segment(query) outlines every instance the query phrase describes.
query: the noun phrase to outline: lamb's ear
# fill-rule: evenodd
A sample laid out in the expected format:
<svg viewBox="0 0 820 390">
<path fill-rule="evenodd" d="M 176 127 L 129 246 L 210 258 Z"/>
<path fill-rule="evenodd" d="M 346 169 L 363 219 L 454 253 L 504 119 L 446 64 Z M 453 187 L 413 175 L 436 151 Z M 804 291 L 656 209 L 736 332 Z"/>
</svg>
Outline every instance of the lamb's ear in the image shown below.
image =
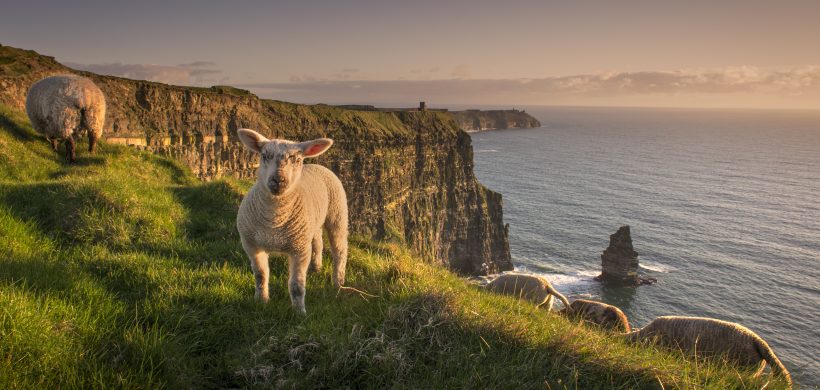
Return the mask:
<svg viewBox="0 0 820 390">
<path fill-rule="evenodd" d="M 302 150 L 305 157 L 315 157 L 320 155 L 327 151 L 333 143 L 333 140 L 328 138 L 321 138 L 315 140 L 302 142 L 299 145 Z"/>
<path fill-rule="evenodd" d="M 269 140 L 262 135 L 253 130 L 242 128 L 243 129 L 238 129 L 237 133 L 240 140 L 248 149 L 256 153 L 260 153 L 263 144 Z"/>
</svg>

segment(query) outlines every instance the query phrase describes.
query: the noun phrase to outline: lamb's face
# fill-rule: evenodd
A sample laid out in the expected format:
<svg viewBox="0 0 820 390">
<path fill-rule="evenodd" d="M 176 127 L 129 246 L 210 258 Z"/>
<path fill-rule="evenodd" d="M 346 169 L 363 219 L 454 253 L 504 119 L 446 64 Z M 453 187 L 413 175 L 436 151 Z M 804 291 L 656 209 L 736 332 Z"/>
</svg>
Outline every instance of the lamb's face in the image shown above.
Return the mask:
<svg viewBox="0 0 820 390">
<path fill-rule="evenodd" d="M 260 155 L 260 163 L 257 181 L 274 196 L 280 196 L 291 192 L 297 185 L 301 177 L 304 158 L 315 157 L 325 152 L 334 142 L 330 139 L 324 138 L 298 143 L 292 141 L 275 139 L 269 140 L 255 131 L 247 129 L 239 129 L 237 133 L 243 144 L 250 150 Z"/>
<path fill-rule="evenodd" d="M 260 152 L 260 164 L 257 180 L 275 196 L 283 195 L 291 191 L 299 180 L 301 176 L 304 156 L 303 150 L 294 142 L 283 140 L 272 140 L 265 143 Z"/>
</svg>

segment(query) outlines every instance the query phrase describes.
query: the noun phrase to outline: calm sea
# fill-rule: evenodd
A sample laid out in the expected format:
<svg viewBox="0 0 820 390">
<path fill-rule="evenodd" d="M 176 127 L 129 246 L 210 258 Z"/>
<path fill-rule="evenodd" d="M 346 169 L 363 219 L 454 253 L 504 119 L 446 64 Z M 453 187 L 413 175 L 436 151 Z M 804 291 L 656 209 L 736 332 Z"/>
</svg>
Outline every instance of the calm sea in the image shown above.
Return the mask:
<svg viewBox="0 0 820 390">
<path fill-rule="evenodd" d="M 505 221 L 509 223 L 511 252 L 517 268 L 547 275 L 560 291 L 572 297 L 598 299 L 622 308 L 634 326 L 641 326 L 660 315 L 706 316 L 741 323 L 765 338 L 800 384 L 820 387 L 820 112 L 728 111 L 652 109 L 528 108 L 544 126 L 536 129 L 495 131 L 472 134 L 476 173 L 482 184 L 503 194 Z M 644 271 L 660 281 L 655 285 L 635 288 L 605 288 L 591 279 L 600 273 L 600 254 L 608 244 L 608 237 L 622 225 L 630 225 L 634 246 Z"/>
</svg>

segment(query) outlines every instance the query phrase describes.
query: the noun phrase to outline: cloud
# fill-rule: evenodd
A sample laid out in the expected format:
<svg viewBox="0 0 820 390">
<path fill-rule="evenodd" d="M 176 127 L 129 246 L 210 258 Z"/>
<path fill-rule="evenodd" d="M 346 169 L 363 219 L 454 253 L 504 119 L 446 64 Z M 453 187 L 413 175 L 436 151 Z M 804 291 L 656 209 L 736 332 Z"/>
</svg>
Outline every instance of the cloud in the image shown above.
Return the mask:
<svg viewBox="0 0 820 390">
<path fill-rule="evenodd" d="M 65 63 L 69 67 L 101 74 L 140 80 L 145 80 L 170 84 L 183 85 L 193 85 L 200 86 L 226 82 L 229 78 L 222 76 L 222 70 L 216 69 L 216 63 L 205 61 L 197 61 L 174 66 L 149 64 L 131 64 L 113 63 L 91 64 Z"/>
<path fill-rule="evenodd" d="M 190 67 L 199 68 L 204 67 L 208 68 L 215 67 L 218 65 L 216 63 L 207 61 L 196 61 L 190 63 L 184 64 L 180 64 L 177 66 L 182 67 Z"/>
<path fill-rule="evenodd" d="M 255 91 L 262 96 L 306 102 L 411 102 L 420 100 L 472 104 L 585 104 L 589 102 L 613 104 L 630 99 L 641 104 L 662 104 L 666 102 L 697 102 L 696 96 L 720 102 L 724 97 L 727 104 L 754 99 L 759 105 L 766 101 L 792 101 L 808 107 L 820 107 L 820 66 L 806 66 L 793 68 L 769 70 L 748 66 L 740 66 L 721 69 L 631 72 L 619 72 L 527 79 L 467 79 L 463 78 L 420 80 L 390 80 L 374 81 L 352 80 L 317 80 L 312 82 L 248 84 L 241 86 Z M 453 74 L 463 77 L 470 73 L 466 66 Z M 797 98 L 804 98 L 802 104 Z"/>
<path fill-rule="evenodd" d="M 461 79 L 470 78 L 471 74 L 469 66 L 465 64 L 461 64 L 454 67 L 451 73 L 452 77 Z"/>
</svg>

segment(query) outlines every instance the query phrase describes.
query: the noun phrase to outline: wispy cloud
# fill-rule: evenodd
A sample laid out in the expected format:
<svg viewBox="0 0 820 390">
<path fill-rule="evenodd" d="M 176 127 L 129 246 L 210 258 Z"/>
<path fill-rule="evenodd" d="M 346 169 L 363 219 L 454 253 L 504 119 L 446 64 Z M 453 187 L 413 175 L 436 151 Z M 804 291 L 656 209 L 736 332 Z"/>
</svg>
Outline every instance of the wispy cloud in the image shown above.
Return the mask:
<svg viewBox="0 0 820 390">
<path fill-rule="evenodd" d="M 110 63 L 94 64 L 65 63 L 67 66 L 77 69 L 102 74 L 141 80 L 145 80 L 180 85 L 208 85 L 227 82 L 228 78 L 224 76 L 222 71 L 217 68 L 217 64 L 207 61 L 195 61 L 190 63 L 175 65 L 135 64 Z"/>
<path fill-rule="evenodd" d="M 520 104 L 546 104 L 583 101 L 587 100 L 608 101 L 623 97 L 654 99 L 672 99 L 685 96 L 718 96 L 782 98 L 792 99 L 805 97 L 816 103 L 820 103 L 820 66 L 807 66 L 784 69 L 765 69 L 749 66 L 729 67 L 724 69 L 632 72 L 607 72 L 594 74 L 528 79 L 468 79 L 469 68 L 460 66 L 453 69 L 452 79 L 412 80 L 313 80 L 301 78 L 291 83 L 259 83 L 242 85 L 266 97 L 273 97 L 306 102 L 411 102 L 419 99 L 432 101 L 483 104 L 511 103 Z"/>
</svg>

